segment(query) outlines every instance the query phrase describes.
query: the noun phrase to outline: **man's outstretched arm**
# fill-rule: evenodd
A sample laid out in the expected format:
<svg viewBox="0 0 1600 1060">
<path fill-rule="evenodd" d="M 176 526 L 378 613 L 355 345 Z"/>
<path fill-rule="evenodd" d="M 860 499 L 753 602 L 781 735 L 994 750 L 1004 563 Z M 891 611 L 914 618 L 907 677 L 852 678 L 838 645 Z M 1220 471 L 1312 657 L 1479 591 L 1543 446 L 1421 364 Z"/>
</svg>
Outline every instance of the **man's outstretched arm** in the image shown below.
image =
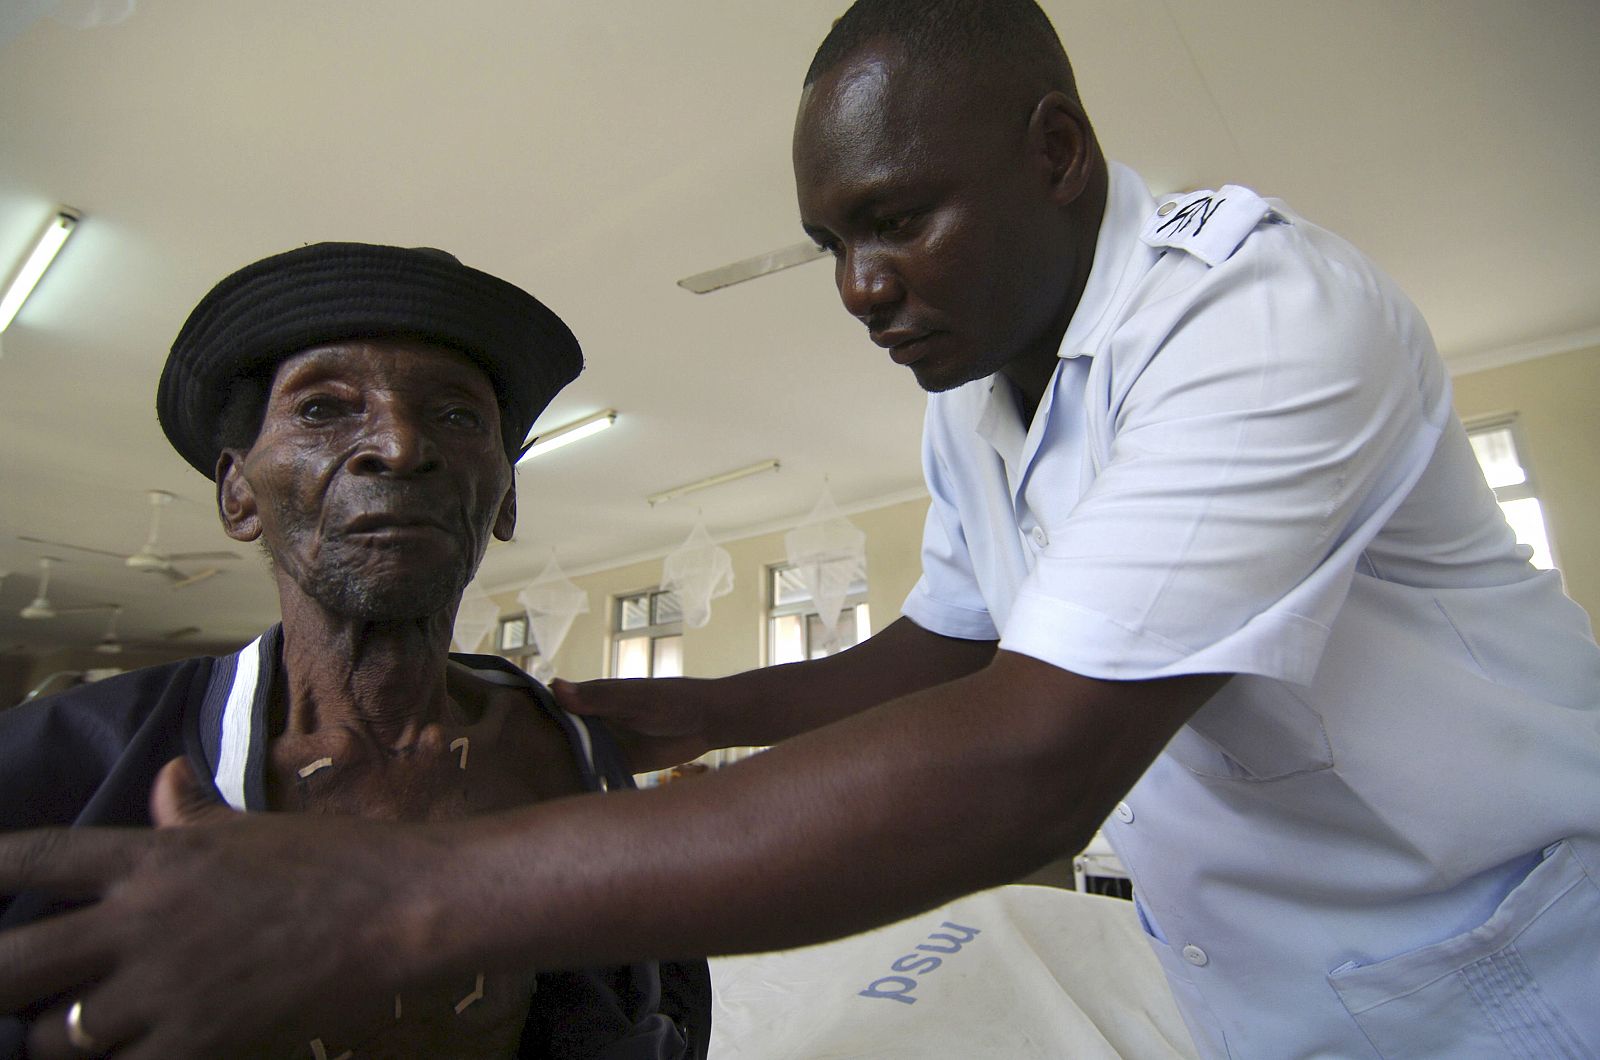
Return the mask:
<svg viewBox="0 0 1600 1060">
<path fill-rule="evenodd" d="M 1021 655 L 1001 651 L 987 667 L 790 739 L 764 755 L 708 776 L 646 792 L 572 798 L 448 827 L 266 815 L 156 833 L 38 833 L 0 838 L 0 890 L 42 886 L 103 895 L 92 907 L 0 937 L 0 1009 L 10 1010 L 53 993 L 85 999 L 85 1024 L 100 1038 L 130 1044 L 126 1056 L 224 1055 L 290 1028 L 309 1036 L 340 1011 L 411 984 L 482 969 L 592 965 L 652 956 L 749 951 L 821 941 L 911 914 L 966 892 L 1004 882 L 1080 846 L 1176 730 L 1221 684 L 1220 676 L 1119 684 L 1083 678 Z M 64 1022 L 46 1017 L 35 1026 L 41 1055 L 65 1055 Z M 158 820 L 183 816 L 158 805 Z"/>
</svg>

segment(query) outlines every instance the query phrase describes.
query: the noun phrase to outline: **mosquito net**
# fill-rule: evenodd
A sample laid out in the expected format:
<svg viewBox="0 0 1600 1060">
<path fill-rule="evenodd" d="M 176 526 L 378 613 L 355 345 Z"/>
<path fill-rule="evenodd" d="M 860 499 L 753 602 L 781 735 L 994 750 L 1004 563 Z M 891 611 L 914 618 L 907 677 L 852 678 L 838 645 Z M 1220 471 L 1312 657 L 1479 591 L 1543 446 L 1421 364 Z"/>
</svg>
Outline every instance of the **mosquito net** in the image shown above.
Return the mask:
<svg viewBox="0 0 1600 1060">
<path fill-rule="evenodd" d="M 807 519 L 785 535 L 787 559 L 813 600 L 824 637 L 824 647 L 831 651 L 838 647 L 838 621 L 851 584 L 866 575 L 865 533 L 839 513 L 827 486 Z"/>
<path fill-rule="evenodd" d="M 494 627 L 498 618 L 498 609 L 479 584 L 475 580 L 467 586 L 457 613 L 453 633 L 452 643 L 455 650 L 467 653 L 477 652 L 485 638 Z"/>
<path fill-rule="evenodd" d="M 587 594 L 566 577 L 556 558 L 554 554 L 537 578 L 517 595 L 517 600 L 526 610 L 530 632 L 540 655 L 533 675 L 541 680 L 548 680 L 554 673 L 553 658 L 568 634 L 576 616 L 590 610 Z"/>
<path fill-rule="evenodd" d="M 711 611 L 710 600 L 731 593 L 734 583 L 731 557 L 728 551 L 714 544 L 709 535 L 702 519 L 698 519 L 684 543 L 664 559 L 662 588 L 675 592 L 680 602 L 685 626 L 691 628 L 702 628 L 708 623 Z"/>
</svg>

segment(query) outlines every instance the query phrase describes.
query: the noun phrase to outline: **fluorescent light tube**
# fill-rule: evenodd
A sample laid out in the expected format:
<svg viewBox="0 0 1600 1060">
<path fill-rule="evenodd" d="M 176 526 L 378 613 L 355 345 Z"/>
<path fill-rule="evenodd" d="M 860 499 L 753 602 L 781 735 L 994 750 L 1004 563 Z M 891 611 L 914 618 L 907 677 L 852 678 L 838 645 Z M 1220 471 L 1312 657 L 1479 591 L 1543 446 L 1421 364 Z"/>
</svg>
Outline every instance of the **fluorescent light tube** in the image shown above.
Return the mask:
<svg viewBox="0 0 1600 1060">
<path fill-rule="evenodd" d="M 519 465 L 538 455 L 548 452 L 605 430 L 613 424 L 617 416 L 616 410 L 606 410 L 596 414 L 552 429 L 535 436 L 516 461 Z"/>
<path fill-rule="evenodd" d="M 778 459 L 770 459 L 756 464 L 715 475 L 651 495 L 646 498 L 648 504 L 652 506 L 678 497 L 693 492 L 741 479 L 748 476 L 771 470 L 776 470 L 781 466 Z"/>
<path fill-rule="evenodd" d="M 0 301 L 0 333 L 7 329 L 54 259 L 80 219 L 78 211 L 64 207 L 59 209 L 38 239 L 27 259 L 16 273 Z"/>
</svg>

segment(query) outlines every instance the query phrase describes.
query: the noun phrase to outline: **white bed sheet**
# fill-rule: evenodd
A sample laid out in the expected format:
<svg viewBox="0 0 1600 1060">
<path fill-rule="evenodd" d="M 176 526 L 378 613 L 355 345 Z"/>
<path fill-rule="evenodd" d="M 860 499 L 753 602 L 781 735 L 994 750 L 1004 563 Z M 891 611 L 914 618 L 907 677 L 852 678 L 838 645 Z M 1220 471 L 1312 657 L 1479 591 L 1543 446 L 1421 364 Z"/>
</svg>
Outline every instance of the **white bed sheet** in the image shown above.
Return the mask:
<svg viewBox="0 0 1600 1060">
<path fill-rule="evenodd" d="M 1156 960 L 1127 901 L 1039 886 L 1013 885 L 968 896 L 942 908 L 868 933 L 798 950 L 715 959 L 711 963 L 715 1000 L 710 1060 L 893 1060 L 927 1058 L 1166 1060 L 1196 1055 Z"/>
</svg>

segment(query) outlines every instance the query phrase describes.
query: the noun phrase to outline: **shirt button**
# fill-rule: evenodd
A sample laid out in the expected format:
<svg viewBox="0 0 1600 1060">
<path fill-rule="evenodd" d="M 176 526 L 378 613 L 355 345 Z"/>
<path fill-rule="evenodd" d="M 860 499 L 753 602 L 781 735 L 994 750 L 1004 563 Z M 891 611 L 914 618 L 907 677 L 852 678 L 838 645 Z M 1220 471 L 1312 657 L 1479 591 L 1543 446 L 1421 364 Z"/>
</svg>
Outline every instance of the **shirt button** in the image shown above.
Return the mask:
<svg viewBox="0 0 1600 1060">
<path fill-rule="evenodd" d="M 1207 965 L 1209 958 L 1203 949 L 1190 943 L 1183 948 L 1182 953 L 1185 960 L 1198 967 Z"/>
<path fill-rule="evenodd" d="M 1165 217 L 1169 215 L 1176 209 L 1177 205 L 1176 201 L 1168 201 L 1161 204 L 1157 211 L 1158 216 Z"/>
<path fill-rule="evenodd" d="M 1048 543 L 1048 534 L 1042 526 L 1035 526 L 1031 532 L 1031 536 L 1034 543 L 1041 548 L 1045 547 Z"/>
<path fill-rule="evenodd" d="M 1119 802 L 1114 809 L 1114 814 L 1117 820 L 1125 824 L 1132 823 L 1135 817 L 1133 810 L 1126 802 Z"/>
</svg>

